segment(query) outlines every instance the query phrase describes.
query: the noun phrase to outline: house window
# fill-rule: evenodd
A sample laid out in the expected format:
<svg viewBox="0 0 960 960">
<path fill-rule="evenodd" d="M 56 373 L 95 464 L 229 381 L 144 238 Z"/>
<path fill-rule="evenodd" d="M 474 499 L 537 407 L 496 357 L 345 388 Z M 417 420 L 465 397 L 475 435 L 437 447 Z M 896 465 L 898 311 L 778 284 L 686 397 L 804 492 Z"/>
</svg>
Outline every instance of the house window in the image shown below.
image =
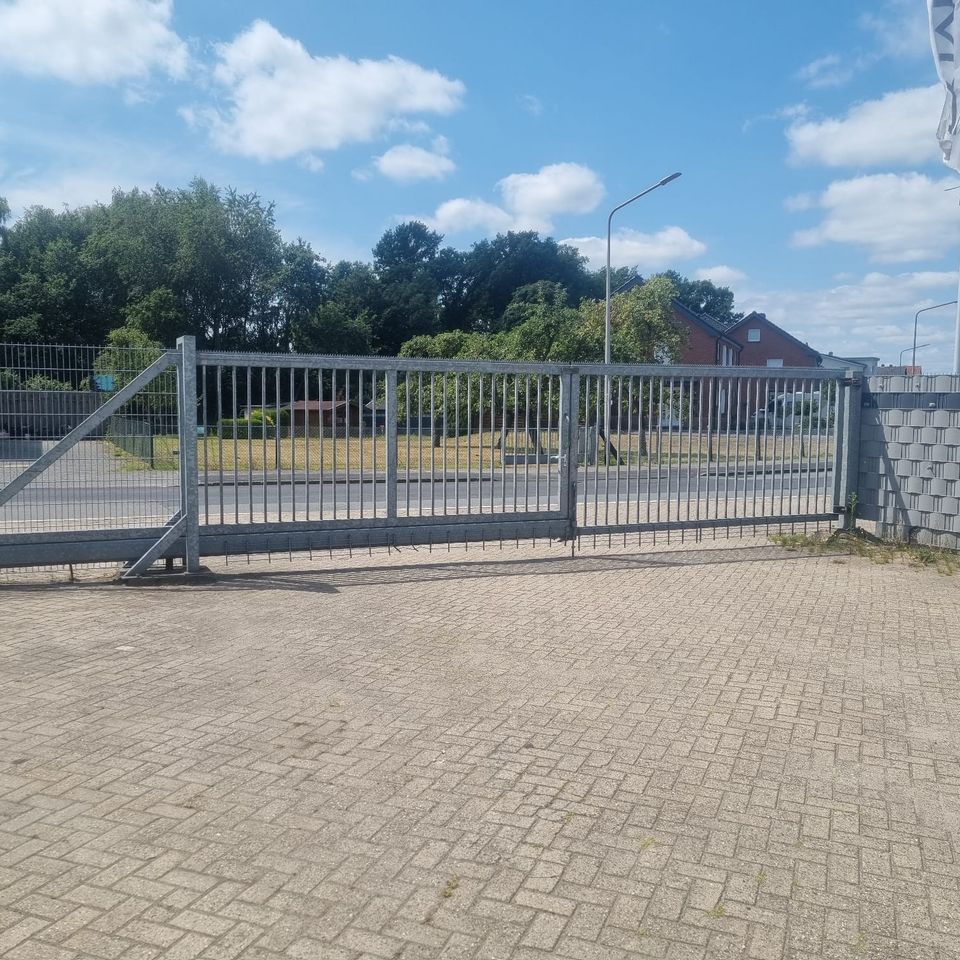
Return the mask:
<svg viewBox="0 0 960 960">
<path fill-rule="evenodd" d="M 759 328 L 754 329 L 748 329 L 748 342 L 755 343 L 760 342 L 761 336 L 761 332 Z"/>
<path fill-rule="evenodd" d="M 772 368 L 781 368 L 785 365 L 783 359 L 777 359 L 771 358 L 766 360 L 766 366 Z"/>
</svg>

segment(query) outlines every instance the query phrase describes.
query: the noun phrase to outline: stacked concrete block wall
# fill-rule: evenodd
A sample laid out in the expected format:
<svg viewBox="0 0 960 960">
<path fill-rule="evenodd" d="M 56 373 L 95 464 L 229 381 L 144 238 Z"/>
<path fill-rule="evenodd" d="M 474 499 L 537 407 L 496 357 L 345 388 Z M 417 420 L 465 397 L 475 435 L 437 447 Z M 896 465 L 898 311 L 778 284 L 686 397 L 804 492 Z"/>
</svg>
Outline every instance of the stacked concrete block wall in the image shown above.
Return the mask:
<svg viewBox="0 0 960 960">
<path fill-rule="evenodd" d="M 868 379 L 863 390 L 860 435 L 860 463 L 857 518 L 874 522 L 881 537 L 960 550 L 960 376 L 882 376 Z"/>
</svg>

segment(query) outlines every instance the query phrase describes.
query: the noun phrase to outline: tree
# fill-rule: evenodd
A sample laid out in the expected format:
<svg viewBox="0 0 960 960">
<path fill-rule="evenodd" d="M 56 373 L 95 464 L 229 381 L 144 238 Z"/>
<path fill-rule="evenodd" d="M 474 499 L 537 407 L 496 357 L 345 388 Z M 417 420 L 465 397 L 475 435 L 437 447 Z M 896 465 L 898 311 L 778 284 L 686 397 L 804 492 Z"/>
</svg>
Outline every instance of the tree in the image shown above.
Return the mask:
<svg viewBox="0 0 960 960">
<path fill-rule="evenodd" d="M 414 336 L 436 333 L 439 328 L 439 286 L 436 270 L 438 253 L 443 237 L 417 221 L 411 221 L 386 231 L 373 250 L 374 260 L 373 267 L 379 283 L 381 303 L 378 311 L 370 316 L 373 345 L 377 351 L 395 355 L 404 342 Z"/>
<path fill-rule="evenodd" d="M 293 325 L 292 344 L 295 351 L 336 355 L 366 355 L 370 353 L 371 333 L 369 318 L 365 311 L 357 315 L 351 314 L 344 305 L 334 301 L 319 306 L 308 321 L 303 323 L 297 322 Z"/>
<path fill-rule="evenodd" d="M 732 323 L 742 318 L 744 313 L 734 311 L 734 294 L 729 288 L 718 286 L 708 280 L 691 280 L 671 270 L 658 275 L 672 282 L 675 289 L 675 296 L 683 305 L 697 313 L 705 313 L 724 324 Z"/>
<path fill-rule="evenodd" d="M 518 288 L 541 281 L 551 281 L 565 288 L 570 301 L 575 304 L 592 292 L 593 282 L 584 268 L 586 260 L 575 248 L 559 244 L 551 238 L 542 238 L 534 231 L 501 233 L 491 240 L 482 240 L 475 244 L 465 258 L 465 270 L 470 278 L 463 325 L 480 330 L 502 329 L 504 312 Z"/>
</svg>

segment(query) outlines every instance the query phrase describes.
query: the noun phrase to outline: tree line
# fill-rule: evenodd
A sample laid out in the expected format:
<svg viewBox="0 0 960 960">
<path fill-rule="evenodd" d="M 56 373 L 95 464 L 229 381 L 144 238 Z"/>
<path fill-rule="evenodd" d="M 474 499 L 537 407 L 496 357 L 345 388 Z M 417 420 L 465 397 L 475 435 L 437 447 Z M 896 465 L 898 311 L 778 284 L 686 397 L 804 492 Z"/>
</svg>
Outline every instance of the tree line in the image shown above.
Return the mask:
<svg viewBox="0 0 960 960">
<path fill-rule="evenodd" d="M 604 272 L 591 270 L 577 250 L 531 231 L 510 232 L 476 242 L 466 251 L 444 245 L 442 236 L 416 220 L 388 229 L 373 249 L 371 262 L 328 262 L 304 240 L 284 241 L 271 202 L 196 179 L 187 188 L 116 191 L 108 203 L 59 211 L 34 206 L 12 223 L 8 204 L 0 197 L 0 340 L 10 342 L 125 345 L 172 344 L 178 335 L 193 334 L 202 348 L 214 349 L 530 360 L 596 360 L 602 358 Z M 736 318 L 732 292 L 705 281 L 692 281 L 671 271 L 654 277 L 614 299 L 614 357 L 635 362 L 673 358 L 681 344 L 669 306 L 673 297 L 724 322 Z M 634 272 L 620 268 L 613 275 L 617 287 Z"/>
</svg>

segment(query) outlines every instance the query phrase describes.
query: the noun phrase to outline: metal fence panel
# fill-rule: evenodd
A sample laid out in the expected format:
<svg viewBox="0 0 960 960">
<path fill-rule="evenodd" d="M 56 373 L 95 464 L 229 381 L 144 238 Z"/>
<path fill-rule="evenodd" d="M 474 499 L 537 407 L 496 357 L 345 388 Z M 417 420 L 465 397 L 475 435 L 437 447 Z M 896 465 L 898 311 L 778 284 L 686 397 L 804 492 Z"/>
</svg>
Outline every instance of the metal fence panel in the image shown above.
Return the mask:
<svg viewBox="0 0 960 960">
<path fill-rule="evenodd" d="M 841 371 L 663 366 L 533 364 L 196 352 L 191 338 L 179 340 L 175 365 L 119 404 L 110 399 L 152 362 L 148 350 L 0 345 L 0 458 L 0 504 L 0 543 L 0 567 L 29 556 L 122 557 L 127 529 L 132 574 L 171 556 L 184 556 L 188 571 L 197 568 L 200 555 L 417 543 L 432 545 L 635 532 L 792 525 L 834 518 L 849 482 L 854 402 Z M 87 413 L 109 408 L 109 416 L 71 447 L 68 433 Z"/>
</svg>

